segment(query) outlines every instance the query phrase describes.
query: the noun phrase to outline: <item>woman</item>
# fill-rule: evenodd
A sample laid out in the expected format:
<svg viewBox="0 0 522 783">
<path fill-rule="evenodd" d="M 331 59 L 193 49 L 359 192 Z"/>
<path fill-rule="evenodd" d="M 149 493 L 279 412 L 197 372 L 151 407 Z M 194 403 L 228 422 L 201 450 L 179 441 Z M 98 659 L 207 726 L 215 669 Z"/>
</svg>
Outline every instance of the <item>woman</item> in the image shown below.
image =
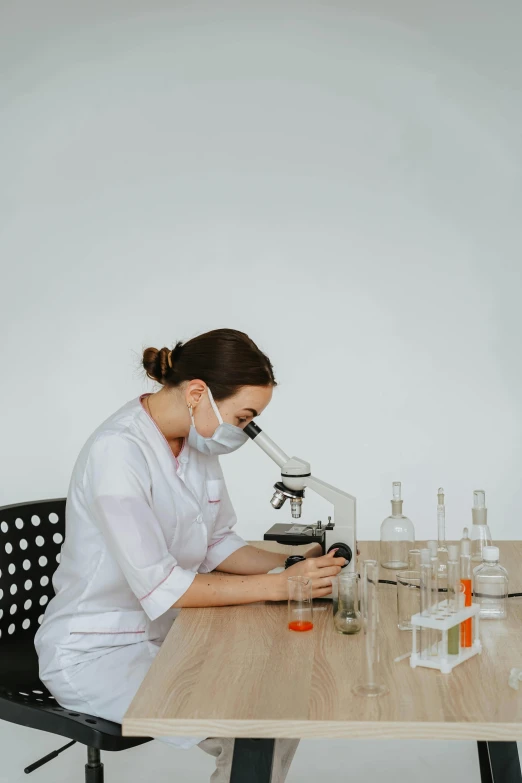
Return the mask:
<svg viewBox="0 0 522 783">
<path fill-rule="evenodd" d="M 56 595 L 49 605 L 35 639 L 41 678 L 61 705 L 120 723 L 180 608 L 217 606 L 286 599 L 286 573 L 266 573 L 284 564 L 284 556 L 248 546 L 233 530 L 236 519 L 224 482 L 218 456 L 236 450 L 248 439 L 242 428 L 269 405 L 276 382 L 270 361 L 244 333 L 223 329 L 206 333 L 170 350 L 145 349 L 142 362 L 148 376 L 162 385 L 161 390 L 127 403 L 96 430 L 84 446 L 75 465 L 67 500 L 66 536 L 60 563 L 53 580 Z M 330 555 L 307 560 L 291 567 L 292 573 L 311 576 L 315 598 L 330 594 L 332 580 L 344 562 Z M 185 749 L 197 744 L 217 758 L 213 781 L 229 781 L 233 739 L 173 738 L 168 741 Z M 298 743 L 292 740 L 277 740 L 274 762 L 274 781 L 283 781 Z"/>
</svg>

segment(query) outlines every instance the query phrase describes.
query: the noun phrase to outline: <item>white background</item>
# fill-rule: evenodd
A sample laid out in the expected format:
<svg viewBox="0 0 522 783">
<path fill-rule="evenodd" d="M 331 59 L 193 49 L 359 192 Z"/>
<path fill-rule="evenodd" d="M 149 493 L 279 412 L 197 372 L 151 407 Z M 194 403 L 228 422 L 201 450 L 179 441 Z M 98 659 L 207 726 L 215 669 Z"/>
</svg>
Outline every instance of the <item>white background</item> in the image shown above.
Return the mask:
<svg viewBox="0 0 522 783">
<path fill-rule="evenodd" d="M 405 506 L 419 537 L 435 537 L 436 487 L 446 487 L 448 536 L 456 538 L 470 521 L 472 489 L 485 488 L 493 538 L 520 538 L 521 474 L 521 244 L 522 12 L 518 0 L 414 1 L 234 2 L 0 0 L 0 262 L 2 266 L 0 504 L 64 495 L 74 459 L 90 432 L 119 406 L 151 386 L 138 371 L 142 347 L 169 345 L 208 329 L 225 326 L 246 330 L 272 358 L 280 385 L 260 423 L 286 451 L 310 459 L 315 474 L 357 496 L 359 538 L 378 538 L 380 521 L 388 514 L 392 480 L 403 481 Z M 323 769 L 335 770 L 340 757 L 371 778 L 391 766 L 407 783 L 422 771 L 425 781 L 478 779 L 473 745 L 383 744 L 380 757 L 365 743 L 304 743 L 288 781 L 306 780 L 321 745 Z M 268 526 L 287 517 L 268 506 L 276 468 L 251 444 L 223 461 L 243 536 L 258 539 Z M 184 763 L 184 780 L 204 780 L 207 759 L 149 746 L 111 759 L 111 782 L 151 762 L 171 781 Z M 53 738 L 2 725 L 0 736 L 9 783 L 22 778 L 21 768 L 42 750 L 58 745 Z M 73 753 L 36 774 L 39 780 L 72 780 Z M 310 495 L 305 502 L 305 520 L 326 516 L 328 508 Z"/>
</svg>

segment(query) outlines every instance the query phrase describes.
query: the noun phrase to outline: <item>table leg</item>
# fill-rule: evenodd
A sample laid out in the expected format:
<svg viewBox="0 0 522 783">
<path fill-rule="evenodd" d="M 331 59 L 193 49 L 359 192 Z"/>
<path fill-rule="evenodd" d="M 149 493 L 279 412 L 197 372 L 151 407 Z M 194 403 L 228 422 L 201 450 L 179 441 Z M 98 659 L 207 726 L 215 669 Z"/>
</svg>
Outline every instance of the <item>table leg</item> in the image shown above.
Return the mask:
<svg viewBox="0 0 522 783">
<path fill-rule="evenodd" d="M 248 739 L 240 738 L 235 740 L 230 783 L 271 783 L 273 758 L 275 739 Z"/>
<path fill-rule="evenodd" d="M 522 783 L 522 778 L 519 755 L 516 742 L 494 742 L 478 741 L 478 749 L 481 779 L 481 783 Z"/>
</svg>

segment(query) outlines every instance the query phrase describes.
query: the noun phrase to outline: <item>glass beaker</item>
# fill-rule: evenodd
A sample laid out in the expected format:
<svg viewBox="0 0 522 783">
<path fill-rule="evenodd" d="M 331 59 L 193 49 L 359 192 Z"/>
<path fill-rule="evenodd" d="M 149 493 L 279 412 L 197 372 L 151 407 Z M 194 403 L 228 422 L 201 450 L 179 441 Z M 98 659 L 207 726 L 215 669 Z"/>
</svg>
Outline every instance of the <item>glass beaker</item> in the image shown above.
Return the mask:
<svg viewBox="0 0 522 783">
<path fill-rule="evenodd" d="M 397 572 L 397 594 L 398 628 L 401 630 L 412 630 L 411 619 L 412 615 L 420 613 L 420 571 L 412 571 Z"/>
<path fill-rule="evenodd" d="M 351 635 L 358 633 L 361 629 L 362 625 L 361 616 L 358 610 L 358 575 L 355 573 L 340 573 L 337 578 L 338 592 L 338 607 L 334 617 L 334 626 L 337 632 L 342 634 Z"/>
<path fill-rule="evenodd" d="M 313 629 L 312 602 L 312 579 L 302 576 L 291 576 L 287 578 L 288 588 L 288 628 L 291 630 L 301 632 Z"/>
</svg>

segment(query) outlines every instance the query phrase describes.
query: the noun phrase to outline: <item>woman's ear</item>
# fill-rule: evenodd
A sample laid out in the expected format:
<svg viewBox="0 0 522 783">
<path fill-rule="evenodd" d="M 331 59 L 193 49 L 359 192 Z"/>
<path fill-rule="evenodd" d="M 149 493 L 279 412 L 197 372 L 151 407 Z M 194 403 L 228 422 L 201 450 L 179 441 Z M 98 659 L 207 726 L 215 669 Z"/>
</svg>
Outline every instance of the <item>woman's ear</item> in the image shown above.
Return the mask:
<svg viewBox="0 0 522 783">
<path fill-rule="evenodd" d="M 206 391 L 207 387 L 204 381 L 198 380 L 193 380 L 188 382 L 185 392 L 185 396 L 187 405 L 194 407 L 200 402 L 202 396 Z"/>
</svg>

